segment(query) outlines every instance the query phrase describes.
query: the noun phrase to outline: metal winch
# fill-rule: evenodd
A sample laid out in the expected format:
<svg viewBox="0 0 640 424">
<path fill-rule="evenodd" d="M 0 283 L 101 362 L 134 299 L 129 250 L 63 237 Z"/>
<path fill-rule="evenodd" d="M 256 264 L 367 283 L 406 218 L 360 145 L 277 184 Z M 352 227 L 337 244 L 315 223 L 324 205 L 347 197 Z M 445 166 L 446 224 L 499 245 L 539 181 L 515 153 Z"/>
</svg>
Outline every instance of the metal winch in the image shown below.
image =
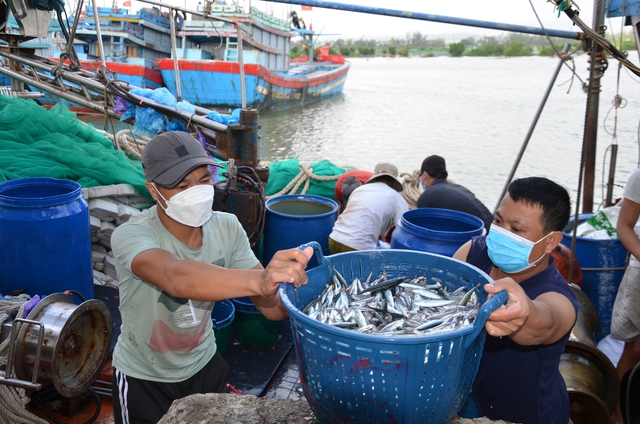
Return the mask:
<svg viewBox="0 0 640 424">
<path fill-rule="evenodd" d="M 69 295 L 57 293 L 44 297 L 25 318 L 17 318 L 2 325 L 2 338 L 10 337 L 10 343 L 6 373 L 4 378 L 0 378 L 0 384 L 14 386 L 38 392 L 45 385 L 52 384 L 59 394 L 68 398 L 76 397 L 84 393 L 98 377 L 108 356 L 112 332 L 112 324 L 111 315 L 106 305 L 101 300 L 91 299 L 77 305 Z"/>
<path fill-rule="evenodd" d="M 570 402 L 570 416 L 573 423 L 597 424 L 608 423 L 618 400 L 620 391 L 620 385 L 616 370 L 611 361 L 604 353 L 597 348 L 595 341 L 599 325 L 599 319 L 595 307 L 587 295 L 576 284 L 570 284 L 578 300 L 579 310 L 576 323 L 572 330 L 564 352 L 561 357 L 559 368 L 566 384 Z"/>
</svg>

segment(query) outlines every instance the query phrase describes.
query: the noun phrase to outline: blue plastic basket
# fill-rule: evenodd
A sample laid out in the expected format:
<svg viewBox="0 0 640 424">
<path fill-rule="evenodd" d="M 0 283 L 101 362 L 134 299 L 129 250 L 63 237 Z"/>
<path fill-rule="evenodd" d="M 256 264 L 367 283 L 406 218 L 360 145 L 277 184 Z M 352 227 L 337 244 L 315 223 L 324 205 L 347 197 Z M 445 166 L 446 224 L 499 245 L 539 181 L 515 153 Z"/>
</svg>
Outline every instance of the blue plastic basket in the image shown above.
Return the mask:
<svg viewBox="0 0 640 424">
<path fill-rule="evenodd" d="M 212 311 L 212 324 L 216 340 L 217 348 L 221 355 L 225 355 L 228 340 L 231 329 L 231 324 L 233 323 L 235 315 L 235 307 L 232 301 L 228 300 L 224 300 L 216 302 Z"/>
<path fill-rule="evenodd" d="M 230 300 L 223 300 L 215 303 L 214 307 L 211 314 L 213 327 L 215 329 L 219 329 L 227 325 L 231 324 L 234 318 L 235 313 L 235 309 L 234 303 Z"/>
<path fill-rule="evenodd" d="M 377 277 L 385 270 L 388 278 L 403 276 L 411 277 L 425 275 L 430 283 L 439 282 L 451 291 L 463 286 L 471 287 L 491 281 L 489 276 L 475 267 L 449 257 L 423 252 L 400 250 L 385 250 L 349 252 L 323 258 L 319 245 L 312 243 L 319 266 L 307 271 L 309 283 L 296 289 L 292 284 L 282 284 L 280 290 L 282 301 L 289 312 L 303 391 L 318 420 L 323 423 L 448 423 L 455 417 L 471 390 L 479 365 L 486 336 L 484 325 L 488 316 L 508 299 L 507 292 L 502 292 L 485 302 L 487 295 L 484 290 L 475 290 L 483 304 L 473 325 L 453 332 L 423 336 L 405 336 L 387 337 L 364 334 L 327 325 L 311 319 L 299 310 L 320 294 L 331 281 L 334 266 L 349 283 L 356 277 L 365 280 L 371 271 Z"/>
</svg>

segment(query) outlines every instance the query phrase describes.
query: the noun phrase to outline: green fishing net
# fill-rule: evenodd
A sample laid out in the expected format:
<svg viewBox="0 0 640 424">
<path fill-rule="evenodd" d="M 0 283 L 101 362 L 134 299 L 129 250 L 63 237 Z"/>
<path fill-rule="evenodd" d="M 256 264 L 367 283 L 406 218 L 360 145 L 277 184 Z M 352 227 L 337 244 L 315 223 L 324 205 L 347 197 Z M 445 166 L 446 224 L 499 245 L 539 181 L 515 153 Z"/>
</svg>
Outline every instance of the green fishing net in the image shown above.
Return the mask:
<svg viewBox="0 0 640 424">
<path fill-rule="evenodd" d="M 305 193 L 308 194 L 321 196 L 335 200 L 334 193 L 334 188 L 338 177 L 342 174 L 352 169 L 339 167 L 327 160 L 323 160 L 316 162 L 310 164 L 311 177 L 305 173 L 299 177 L 299 175 L 303 169 L 300 163 L 296 158 L 273 163 L 269 165 L 269 178 L 266 187 L 266 196 L 271 196 L 284 190 L 283 194 L 295 194 L 302 193 L 307 179 L 309 180 L 309 187 Z M 292 182 L 297 177 L 304 180 L 295 191 L 291 191 L 295 186 L 297 182 Z"/>
<path fill-rule="evenodd" d="M 145 180 L 141 162 L 130 158 L 122 151 L 115 149 L 111 141 L 92 126 L 77 119 L 76 114 L 68 110 L 64 104 L 59 103 L 49 110 L 30 100 L 0 95 L 0 182 L 19 178 L 34 177 L 47 177 L 77 181 L 84 188 L 124 183 L 132 184 L 142 195 L 152 199 L 144 184 Z"/>
</svg>

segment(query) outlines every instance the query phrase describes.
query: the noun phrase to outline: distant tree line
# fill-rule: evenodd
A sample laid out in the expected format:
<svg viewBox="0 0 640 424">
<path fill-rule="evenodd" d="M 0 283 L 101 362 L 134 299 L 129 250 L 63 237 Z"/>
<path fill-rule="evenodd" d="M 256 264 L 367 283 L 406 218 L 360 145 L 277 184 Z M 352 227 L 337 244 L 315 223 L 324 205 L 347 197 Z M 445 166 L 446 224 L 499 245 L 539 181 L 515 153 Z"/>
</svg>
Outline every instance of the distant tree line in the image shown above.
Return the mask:
<svg viewBox="0 0 640 424">
<path fill-rule="evenodd" d="M 572 45 L 572 49 L 580 47 L 580 42 L 566 39 L 551 37 L 551 41 L 555 49 L 551 46 L 548 37 L 515 33 L 506 33 L 496 36 L 470 37 L 463 39 L 458 42 L 448 42 L 444 38 L 428 39 L 427 35 L 414 31 L 406 34 L 405 38 L 382 41 L 371 39 L 340 39 L 322 44 L 330 46 L 330 53 L 352 57 L 365 56 L 405 56 L 413 55 L 422 56 L 449 55 L 456 57 L 463 56 L 507 56 L 512 57 L 533 55 L 550 56 L 563 49 L 564 45 L 569 41 Z M 625 51 L 637 49 L 632 30 L 628 30 L 615 37 L 606 37 L 618 48 Z M 291 58 L 308 53 L 306 48 L 302 48 L 301 42 L 293 42 L 291 50 Z"/>
</svg>

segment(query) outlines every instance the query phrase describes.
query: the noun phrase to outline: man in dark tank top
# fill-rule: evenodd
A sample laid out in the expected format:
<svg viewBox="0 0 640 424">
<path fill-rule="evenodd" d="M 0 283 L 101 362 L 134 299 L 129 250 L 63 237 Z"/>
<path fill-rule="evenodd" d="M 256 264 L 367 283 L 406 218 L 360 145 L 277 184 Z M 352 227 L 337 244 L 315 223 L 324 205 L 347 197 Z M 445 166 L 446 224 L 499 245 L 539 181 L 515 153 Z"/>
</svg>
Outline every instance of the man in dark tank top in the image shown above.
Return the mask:
<svg viewBox="0 0 640 424">
<path fill-rule="evenodd" d="M 484 287 L 490 295 L 505 289 L 509 294 L 509 302 L 491 314 L 486 323 L 487 337 L 478 373 L 475 380 L 471 397 L 476 401 L 481 415 L 491 419 L 528 424 L 567 424 L 569 420 L 569 400 L 565 382 L 558 368 L 561 356 L 577 317 L 578 304 L 572 289 L 554 265 L 553 251 L 563 238 L 562 230 L 569 220 L 571 206 L 568 193 L 564 188 L 545 178 L 533 177 L 512 181 L 497 210 L 488 235 L 475 237 L 460 248 L 454 256 L 484 270 L 494 281 Z"/>
</svg>

